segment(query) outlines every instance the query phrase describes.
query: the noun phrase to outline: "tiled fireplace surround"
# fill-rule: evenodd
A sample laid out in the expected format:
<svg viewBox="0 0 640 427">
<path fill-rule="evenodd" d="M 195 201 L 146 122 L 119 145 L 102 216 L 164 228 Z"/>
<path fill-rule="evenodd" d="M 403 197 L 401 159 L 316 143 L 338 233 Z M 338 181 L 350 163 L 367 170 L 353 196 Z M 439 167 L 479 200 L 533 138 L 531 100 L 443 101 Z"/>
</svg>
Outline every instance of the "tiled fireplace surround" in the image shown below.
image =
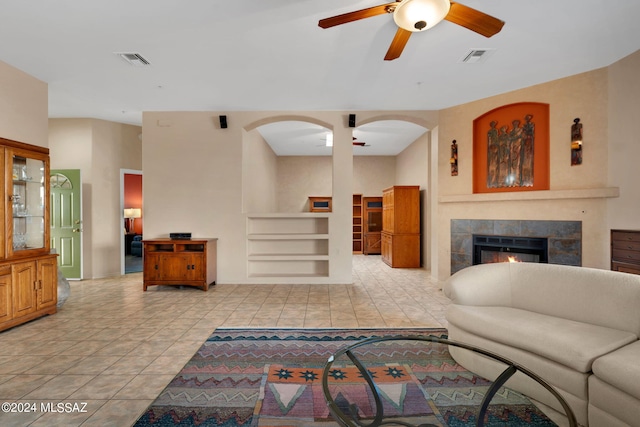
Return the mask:
<svg viewBox="0 0 640 427">
<path fill-rule="evenodd" d="M 472 265 L 473 252 L 473 235 L 498 236 L 539 237 L 548 238 L 548 263 L 580 266 L 582 258 L 582 221 L 551 221 L 529 220 L 485 220 L 463 219 L 451 219 L 451 274 Z"/>
</svg>

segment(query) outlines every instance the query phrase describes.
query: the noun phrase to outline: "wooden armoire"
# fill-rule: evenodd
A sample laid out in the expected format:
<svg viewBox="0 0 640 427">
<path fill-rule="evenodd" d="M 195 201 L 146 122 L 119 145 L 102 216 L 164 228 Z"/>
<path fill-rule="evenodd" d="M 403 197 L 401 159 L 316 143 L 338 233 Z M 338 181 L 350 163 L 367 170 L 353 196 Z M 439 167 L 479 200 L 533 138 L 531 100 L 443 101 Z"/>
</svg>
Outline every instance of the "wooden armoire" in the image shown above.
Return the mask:
<svg viewBox="0 0 640 427">
<path fill-rule="evenodd" d="M 420 252 L 420 199 L 419 186 L 395 186 L 383 190 L 383 219 L 381 250 L 382 260 L 391 267 L 406 268 L 419 268 L 421 259 Z"/>
</svg>

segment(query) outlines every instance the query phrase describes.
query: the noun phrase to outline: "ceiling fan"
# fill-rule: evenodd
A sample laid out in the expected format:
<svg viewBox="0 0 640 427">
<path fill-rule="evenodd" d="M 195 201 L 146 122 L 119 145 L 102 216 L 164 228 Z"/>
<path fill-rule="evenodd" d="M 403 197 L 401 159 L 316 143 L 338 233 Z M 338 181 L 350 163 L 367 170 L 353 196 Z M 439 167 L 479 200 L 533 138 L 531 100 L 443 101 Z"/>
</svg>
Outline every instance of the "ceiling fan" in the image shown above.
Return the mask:
<svg viewBox="0 0 640 427">
<path fill-rule="evenodd" d="M 448 0 L 402 0 L 355 11 L 331 17 L 320 20 L 318 24 L 321 28 L 327 28 L 387 13 L 393 13 L 393 17 L 398 29 L 384 59 L 389 60 L 397 59 L 401 54 L 412 33 L 426 30 L 433 27 L 444 19 L 450 22 L 457 24 L 486 37 L 490 37 L 498 33 L 504 25 L 503 21 L 467 6 Z"/>
<path fill-rule="evenodd" d="M 358 140 L 357 139 L 356 137 L 352 137 L 353 140 L 352 143 L 353 146 L 358 146 L 363 147 L 368 146 L 366 147 L 371 146 L 365 142 L 356 141 Z"/>
<path fill-rule="evenodd" d="M 333 145 L 333 135 L 328 133 L 325 137 L 325 144 L 318 145 L 316 146 L 328 147 L 332 147 Z M 352 137 L 352 145 L 354 146 L 367 147 L 371 145 L 366 143 L 367 142 L 363 142 L 357 141 L 357 137 Z"/>
</svg>

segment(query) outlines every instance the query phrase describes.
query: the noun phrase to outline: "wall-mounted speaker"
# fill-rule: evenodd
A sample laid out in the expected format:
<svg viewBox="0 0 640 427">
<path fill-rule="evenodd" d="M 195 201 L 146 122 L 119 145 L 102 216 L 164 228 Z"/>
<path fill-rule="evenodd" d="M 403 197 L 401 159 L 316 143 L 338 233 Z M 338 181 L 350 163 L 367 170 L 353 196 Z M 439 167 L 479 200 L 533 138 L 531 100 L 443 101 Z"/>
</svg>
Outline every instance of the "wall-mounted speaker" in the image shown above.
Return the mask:
<svg viewBox="0 0 640 427">
<path fill-rule="evenodd" d="M 356 115 L 354 114 L 349 114 L 348 119 L 348 126 L 351 128 L 355 128 L 356 126 Z"/>
<path fill-rule="evenodd" d="M 220 123 L 220 127 L 221 129 L 225 129 L 228 127 L 227 120 L 227 116 L 225 115 L 220 115 L 219 117 Z"/>
</svg>

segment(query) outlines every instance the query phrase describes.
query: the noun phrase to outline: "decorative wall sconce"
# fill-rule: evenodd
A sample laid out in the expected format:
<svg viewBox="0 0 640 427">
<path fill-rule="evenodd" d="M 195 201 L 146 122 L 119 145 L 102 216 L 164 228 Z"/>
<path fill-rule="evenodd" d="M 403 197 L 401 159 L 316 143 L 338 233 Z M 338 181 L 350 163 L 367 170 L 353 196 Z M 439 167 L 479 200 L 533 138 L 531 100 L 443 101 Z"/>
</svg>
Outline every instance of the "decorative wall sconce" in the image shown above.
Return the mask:
<svg viewBox="0 0 640 427">
<path fill-rule="evenodd" d="M 451 169 L 451 176 L 457 176 L 458 174 L 458 147 L 456 141 L 457 140 L 453 140 L 451 146 L 451 155 L 450 159 Z"/>
<path fill-rule="evenodd" d="M 571 127 L 571 166 L 582 164 L 582 141 L 583 143 L 582 125 L 579 118 L 575 118 L 574 123 Z"/>
</svg>

